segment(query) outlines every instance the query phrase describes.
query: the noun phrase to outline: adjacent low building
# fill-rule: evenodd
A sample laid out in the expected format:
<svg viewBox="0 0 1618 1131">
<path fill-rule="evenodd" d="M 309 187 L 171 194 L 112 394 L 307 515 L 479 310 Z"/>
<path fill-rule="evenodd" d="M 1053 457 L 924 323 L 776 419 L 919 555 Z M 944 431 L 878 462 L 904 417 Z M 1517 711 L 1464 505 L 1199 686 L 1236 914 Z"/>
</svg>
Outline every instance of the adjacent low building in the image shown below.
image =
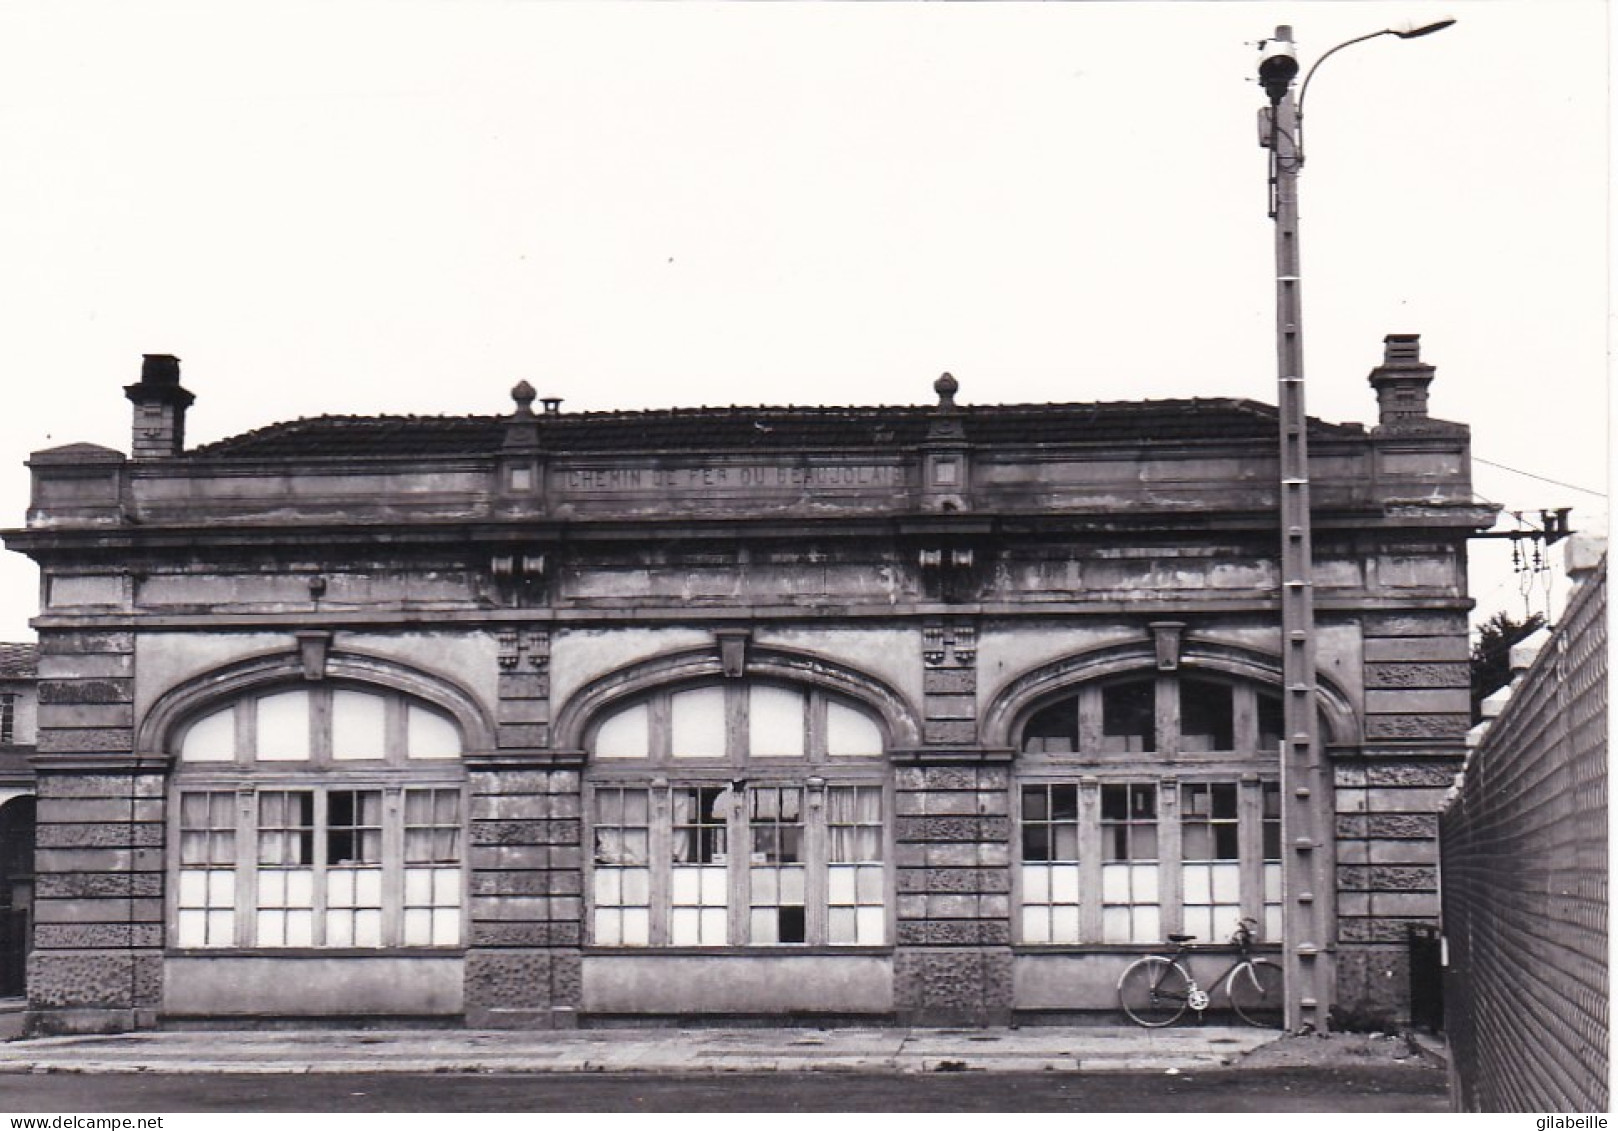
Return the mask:
<svg viewBox="0 0 1618 1131">
<path fill-rule="evenodd" d="M 504 416 L 305 418 L 189 449 L 177 361 L 151 355 L 134 386 L 133 456 L 83 443 L 33 454 L 29 522 L 5 539 L 40 565 L 37 919 L 28 990 L 35 1029 L 58 1031 L 279 1016 L 541 1027 L 631 1019 L 779 1017 L 973 1025 L 1112 1012 L 1121 968 L 1175 931 L 1223 941 L 1243 917 L 1278 951 L 1286 900 L 1317 907 L 1314 948 L 1334 1003 L 1355 1015 L 1397 1018 L 1406 1007 L 1406 926 L 1437 919 L 1435 811 L 1463 753 L 1468 720 L 1465 539 L 1493 518 L 1472 499 L 1467 429 L 1430 418 L 1416 338 L 1395 334 L 1375 371 L 1379 425 L 1311 423 L 1318 692 L 1331 796 L 1311 798 L 1326 834 L 1283 852 L 1276 411 L 1237 399 L 1050 405 L 961 405 L 946 374 L 931 406 L 564 412 L 521 384 Z"/>
</svg>

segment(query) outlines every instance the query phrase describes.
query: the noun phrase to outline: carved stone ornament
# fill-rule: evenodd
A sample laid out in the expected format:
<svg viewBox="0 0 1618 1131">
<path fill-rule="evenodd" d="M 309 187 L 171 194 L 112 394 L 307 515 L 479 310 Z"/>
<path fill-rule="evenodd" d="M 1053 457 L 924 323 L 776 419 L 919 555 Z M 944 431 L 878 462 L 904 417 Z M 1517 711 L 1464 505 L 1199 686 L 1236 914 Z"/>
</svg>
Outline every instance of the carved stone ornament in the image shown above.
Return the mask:
<svg viewBox="0 0 1618 1131">
<path fill-rule="evenodd" d="M 740 678 L 746 674 L 746 651 L 751 632 L 746 629 L 720 629 L 714 633 L 720 652 L 722 670 L 726 678 Z"/>
<path fill-rule="evenodd" d="M 325 678 L 327 658 L 332 638 L 332 632 L 321 630 L 308 630 L 295 633 L 300 661 L 304 678 L 310 681 L 319 681 Z"/>
<path fill-rule="evenodd" d="M 1153 622 L 1149 626 L 1154 638 L 1157 669 L 1169 673 L 1179 668 L 1180 651 L 1185 625 L 1181 622 Z"/>
</svg>

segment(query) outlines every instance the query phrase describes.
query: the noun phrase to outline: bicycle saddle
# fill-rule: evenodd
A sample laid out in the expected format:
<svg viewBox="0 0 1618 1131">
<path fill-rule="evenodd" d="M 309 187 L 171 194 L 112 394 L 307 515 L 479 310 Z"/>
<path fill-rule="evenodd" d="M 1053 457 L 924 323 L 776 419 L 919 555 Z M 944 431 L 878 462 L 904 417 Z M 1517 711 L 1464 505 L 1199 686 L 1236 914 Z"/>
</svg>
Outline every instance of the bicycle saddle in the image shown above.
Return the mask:
<svg viewBox="0 0 1618 1131">
<path fill-rule="evenodd" d="M 1166 936 L 1169 941 L 1177 944 L 1195 940 L 1197 936 L 1186 934 L 1175 934 L 1171 933 Z"/>
</svg>

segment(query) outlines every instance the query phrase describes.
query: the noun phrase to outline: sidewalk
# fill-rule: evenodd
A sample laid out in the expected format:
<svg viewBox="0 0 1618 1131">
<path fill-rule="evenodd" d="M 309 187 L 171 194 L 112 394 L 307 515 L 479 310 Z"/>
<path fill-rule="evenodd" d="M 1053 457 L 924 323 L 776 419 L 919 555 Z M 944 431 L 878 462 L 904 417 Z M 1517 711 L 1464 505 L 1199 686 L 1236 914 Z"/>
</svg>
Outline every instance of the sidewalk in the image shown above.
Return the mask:
<svg viewBox="0 0 1618 1131">
<path fill-rule="evenodd" d="M 642 1073 L 853 1072 L 875 1073 L 1076 1071 L 1083 1072 L 1171 1072 L 1227 1067 L 1281 1035 L 1275 1031 L 1246 1028 L 1124 1028 L 1032 1027 L 1012 1030 L 862 1029 L 597 1029 L 565 1031 L 372 1030 L 284 1031 L 164 1031 L 105 1036 L 54 1037 L 0 1044 L 0 1073 L 135 1073 L 188 1074 L 261 1073 Z"/>
</svg>

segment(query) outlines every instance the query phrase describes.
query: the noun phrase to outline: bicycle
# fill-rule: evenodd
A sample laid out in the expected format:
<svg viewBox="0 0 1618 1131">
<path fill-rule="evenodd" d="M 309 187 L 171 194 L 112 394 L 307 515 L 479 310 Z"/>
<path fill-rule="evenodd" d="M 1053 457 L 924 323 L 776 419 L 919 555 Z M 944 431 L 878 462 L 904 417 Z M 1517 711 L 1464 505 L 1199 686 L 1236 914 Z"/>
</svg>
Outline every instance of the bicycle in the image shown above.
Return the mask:
<svg viewBox="0 0 1618 1131">
<path fill-rule="evenodd" d="M 1209 983 L 1209 990 L 1203 990 L 1181 960 L 1190 956 L 1195 935 L 1169 934 L 1166 939 L 1177 947 L 1172 956 L 1148 955 L 1131 964 L 1120 978 L 1118 988 L 1120 1006 L 1133 1021 L 1144 1027 L 1165 1027 L 1177 1021 L 1189 1006 L 1200 1015 L 1208 1008 L 1213 993 L 1223 984 L 1233 1011 L 1251 1026 L 1280 1026 L 1283 1002 L 1283 977 L 1280 967 L 1266 958 L 1251 955 L 1255 919 L 1243 918 L 1231 938 L 1239 953 L 1229 968 Z"/>
</svg>

